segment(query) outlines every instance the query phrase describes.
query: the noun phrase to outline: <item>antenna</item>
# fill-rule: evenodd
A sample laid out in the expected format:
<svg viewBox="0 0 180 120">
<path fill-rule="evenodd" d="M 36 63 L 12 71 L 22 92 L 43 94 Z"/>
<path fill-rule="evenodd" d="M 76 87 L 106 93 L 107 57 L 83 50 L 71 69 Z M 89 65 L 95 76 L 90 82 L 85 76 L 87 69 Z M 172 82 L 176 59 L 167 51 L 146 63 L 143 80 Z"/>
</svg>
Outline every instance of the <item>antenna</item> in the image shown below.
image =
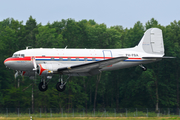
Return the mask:
<svg viewBox="0 0 180 120">
<path fill-rule="evenodd" d="M 27 45 L 26 50 L 30 47 L 32 46 L 28 46 Z"/>
</svg>

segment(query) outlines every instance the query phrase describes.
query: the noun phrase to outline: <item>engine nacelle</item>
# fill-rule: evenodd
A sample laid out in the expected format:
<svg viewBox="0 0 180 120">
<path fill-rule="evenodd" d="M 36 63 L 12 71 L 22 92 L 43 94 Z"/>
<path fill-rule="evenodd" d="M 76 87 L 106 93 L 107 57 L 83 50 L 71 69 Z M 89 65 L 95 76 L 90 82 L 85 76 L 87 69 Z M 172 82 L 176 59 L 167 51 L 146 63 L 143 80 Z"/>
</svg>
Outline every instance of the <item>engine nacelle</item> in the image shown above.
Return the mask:
<svg viewBox="0 0 180 120">
<path fill-rule="evenodd" d="M 66 67 L 62 64 L 38 64 L 37 67 L 37 74 L 40 75 L 46 76 L 55 72 L 57 72 L 58 68 Z"/>
</svg>

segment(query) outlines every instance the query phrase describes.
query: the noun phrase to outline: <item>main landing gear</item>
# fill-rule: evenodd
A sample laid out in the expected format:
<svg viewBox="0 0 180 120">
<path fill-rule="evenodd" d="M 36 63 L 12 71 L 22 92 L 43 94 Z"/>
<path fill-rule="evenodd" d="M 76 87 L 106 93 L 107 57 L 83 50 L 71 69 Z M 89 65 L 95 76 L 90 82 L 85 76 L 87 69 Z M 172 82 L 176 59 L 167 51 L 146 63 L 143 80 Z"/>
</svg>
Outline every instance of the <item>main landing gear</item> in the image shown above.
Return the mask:
<svg viewBox="0 0 180 120">
<path fill-rule="evenodd" d="M 59 79 L 59 81 L 56 85 L 56 89 L 60 92 L 63 92 L 65 90 L 67 81 L 70 77 L 71 76 L 69 76 L 64 83 L 63 78 L 63 77 L 62 75 Z"/>
<path fill-rule="evenodd" d="M 47 90 L 48 88 L 48 87 L 47 83 L 45 79 L 41 79 L 41 81 L 38 86 L 39 90 L 43 92 Z"/>
<path fill-rule="evenodd" d="M 59 92 L 63 92 L 65 90 L 67 81 L 70 77 L 71 76 L 69 76 L 64 83 L 63 78 L 63 77 L 62 75 L 59 79 L 59 81 L 56 85 L 56 88 Z M 41 81 L 38 86 L 39 90 L 43 92 L 47 90 L 48 88 L 48 82 L 46 81 L 46 77 L 45 77 L 41 79 Z"/>
</svg>

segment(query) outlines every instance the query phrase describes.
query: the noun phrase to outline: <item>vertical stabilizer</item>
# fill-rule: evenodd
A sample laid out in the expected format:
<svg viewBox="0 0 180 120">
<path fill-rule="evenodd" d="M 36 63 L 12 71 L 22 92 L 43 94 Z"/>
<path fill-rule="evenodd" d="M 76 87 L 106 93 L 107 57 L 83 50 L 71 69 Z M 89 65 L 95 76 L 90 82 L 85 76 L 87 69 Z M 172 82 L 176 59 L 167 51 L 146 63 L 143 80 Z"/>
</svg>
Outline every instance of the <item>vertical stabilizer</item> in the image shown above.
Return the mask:
<svg viewBox="0 0 180 120">
<path fill-rule="evenodd" d="M 164 55 L 164 45 L 163 41 L 162 30 L 158 28 L 151 28 L 147 30 L 144 34 L 144 35 L 141 40 L 139 44 L 138 43 L 138 48 L 142 48 L 144 51 L 144 52 L 152 54 L 157 54 Z"/>
</svg>

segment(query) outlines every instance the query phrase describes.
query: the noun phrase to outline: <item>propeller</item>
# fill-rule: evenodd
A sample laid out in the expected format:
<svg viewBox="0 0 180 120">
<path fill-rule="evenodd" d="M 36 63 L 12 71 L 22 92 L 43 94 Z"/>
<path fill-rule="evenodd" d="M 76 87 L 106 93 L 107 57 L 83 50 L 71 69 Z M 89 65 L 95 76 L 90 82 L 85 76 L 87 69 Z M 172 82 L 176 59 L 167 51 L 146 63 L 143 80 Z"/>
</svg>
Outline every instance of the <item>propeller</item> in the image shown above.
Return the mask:
<svg viewBox="0 0 180 120">
<path fill-rule="evenodd" d="M 38 69 L 37 68 L 35 57 L 32 57 L 32 60 L 34 68 L 33 69 L 34 71 Z"/>
</svg>

